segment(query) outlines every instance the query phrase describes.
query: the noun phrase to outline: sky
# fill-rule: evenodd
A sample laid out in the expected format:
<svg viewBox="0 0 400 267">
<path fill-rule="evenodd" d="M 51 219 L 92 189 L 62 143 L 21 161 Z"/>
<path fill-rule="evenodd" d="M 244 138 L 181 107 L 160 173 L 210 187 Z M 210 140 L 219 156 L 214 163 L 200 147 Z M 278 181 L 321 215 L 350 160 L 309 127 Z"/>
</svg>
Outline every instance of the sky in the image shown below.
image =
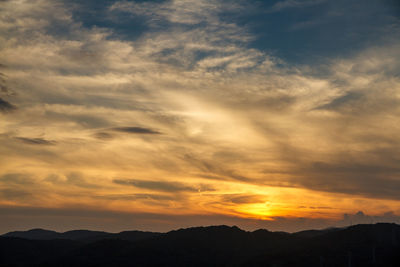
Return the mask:
<svg viewBox="0 0 400 267">
<path fill-rule="evenodd" d="M 400 222 L 400 3 L 394 0 L 273 0 L 269 1 L 241 0 L 156 0 L 152 1 L 73 0 L 0 0 L 0 233 L 37 228 L 57 230 L 88 229 L 116 232 L 126 230 L 167 231 L 184 227 L 225 224 L 252 230 L 260 228 L 290 232 L 313 228 L 340 227 L 358 223 Z"/>
</svg>

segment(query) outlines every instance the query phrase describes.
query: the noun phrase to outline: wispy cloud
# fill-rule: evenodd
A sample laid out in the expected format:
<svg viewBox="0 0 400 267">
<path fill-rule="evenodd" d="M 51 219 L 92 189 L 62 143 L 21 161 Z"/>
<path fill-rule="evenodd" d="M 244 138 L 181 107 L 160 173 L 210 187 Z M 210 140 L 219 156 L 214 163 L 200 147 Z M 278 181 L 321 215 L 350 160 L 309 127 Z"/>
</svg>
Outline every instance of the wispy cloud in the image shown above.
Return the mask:
<svg viewBox="0 0 400 267">
<path fill-rule="evenodd" d="M 212 191 L 212 189 L 208 187 L 202 186 L 196 187 L 181 183 L 168 181 L 168 182 L 161 181 L 147 180 L 124 179 L 116 179 L 112 181 L 117 184 L 124 185 L 133 186 L 139 188 L 148 189 L 157 191 L 170 192 L 195 192 L 208 191 Z"/>
<path fill-rule="evenodd" d="M 48 140 L 41 138 L 34 138 L 20 137 L 16 137 L 17 140 L 26 144 L 37 145 L 52 145 L 56 144 L 56 142 L 52 140 Z"/>
<path fill-rule="evenodd" d="M 300 0 L 302 1 L 296 0 L 281 0 L 276 3 L 271 7 L 270 12 L 277 12 L 285 9 L 292 8 L 302 8 L 310 6 L 312 6 L 320 4 L 324 2 L 326 2 L 326 0 Z"/>
<path fill-rule="evenodd" d="M 44 179 L 45 182 L 49 182 L 55 185 L 70 185 L 79 187 L 84 188 L 93 189 L 102 187 L 99 184 L 93 183 L 89 181 L 80 173 L 76 172 L 72 172 L 67 174 L 63 176 L 56 175 L 54 174 L 50 175 Z"/>
<path fill-rule="evenodd" d="M 2 99 L 1 97 L 0 99 L 0 112 L 6 113 L 12 111 L 16 109 L 16 106 L 15 106 L 7 101 Z"/>
<path fill-rule="evenodd" d="M 317 109 L 336 110 L 346 106 L 352 107 L 355 101 L 359 100 L 362 96 L 362 94 L 355 92 L 349 92 L 345 94 L 345 95 L 337 97 L 328 103 L 318 107 L 315 108 Z"/>
<path fill-rule="evenodd" d="M 133 2 L 119 1 L 110 6 L 111 11 L 117 10 L 126 12 L 130 12 L 135 15 L 140 15 L 149 17 L 152 20 L 166 20 L 170 22 L 181 24 L 197 24 L 205 21 L 210 22 L 215 22 L 217 13 L 223 10 L 238 8 L 239 6 L 232 3 L 225 4 L 220 1 L 206 1 L 202 0 L 198 1 L 190 0 L 169 0 L 171 1 L 155 2 Z"/>
<path fill-rule="evenodd" d="M 29 175 L 28 174 L 18 173 L 8 173 L 1 176 L 0 177 L 0 182 L 5 184 L 24 185 L 31 185 L 35 183 L 34 179 Z"/>
<path fill-rule="evenodd" d="M 255 195 L 237 194 L 227 194 L 222 196 L 222 200 L 220 201 L 226 202 L 230 202 L 235 204 L 239 204 L 258 203 L 263 203 L 267 201 L 267 197 L 262 195 Z"/>
<path fill-rule="evenodd" d="M 99 133 L 95 133 L 94 136 L 95 137 L 99 139 L 108 140 L 112 139 L 113 137 L 113 135 L 109 133 L 105 132 L 97 132 Z"/>
<path fill-rule="evenodd" d="M 155 130 L 148 128 L 133 126 L 131 127 L 116 127 L 111 129 L 111 130 L 119 132 L 134 134 L 161 134 L 161 133 Z"/>
<path fill-rule="evenodd" d="M 177 198 L 176 196 L 157 194 L 108 194 L 110 195 L 106 195 L 96 196 L 101 199 L 116 200 L 126 200 L 130 201 L 135 200 L 146 200 L 154 202 L 151 204 L 153 204 L 159 201 L 163 201 L 176 200 Z"/>
<path fill-rule="evenodd" d="M 25 199 L 29 200 L 31 199 L 33 195 L 29 192 L 25 191 L 27 190 L 8 188 L 4 188 L 6 189 L 0 189 L 0 194 L 1 198 L 7 199 L 10 200 L 25 200 Z"/>
</svg>

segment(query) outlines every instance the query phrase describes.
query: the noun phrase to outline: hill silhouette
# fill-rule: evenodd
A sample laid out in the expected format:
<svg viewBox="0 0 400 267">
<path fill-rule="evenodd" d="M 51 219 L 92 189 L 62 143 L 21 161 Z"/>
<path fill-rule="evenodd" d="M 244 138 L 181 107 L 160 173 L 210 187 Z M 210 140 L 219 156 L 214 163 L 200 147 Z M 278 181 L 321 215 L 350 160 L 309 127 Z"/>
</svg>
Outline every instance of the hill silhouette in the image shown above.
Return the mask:
<svg viewBox="0 0 400 267">
<path fill-rule="evenodd" d="M 162 234 L 160 233 L 137 231 L 125 231 L 118 233 L 110 233 L 99 231 L 79 230 L 75 230 L 69 231 L 62 233 L 41 229 L 32 229 L 27 231 L 15 231 L 4 234 L 3 237 L 16 237 L 25 239 L 36 240 L 48 240 L 61 239 L 81 241 L 87 242 L 91 242 L 106 239 L 119 239 L 124 240 L 135 241 L 145 239 L 156 236 Z"/>
<path fill-rule="evenodd" d="M 134 231 L 129 231 L 118 233 L 111 233 L 81 230 L 62 233 L 40 229 L 35 229 L 23 232 L 10 232 L 0 237 L 0 266 L 272 266 L 353 266 L 400 266 L 400 226 L 395 224 L 378 223 L 380 224 L 357 225 L 345 228 L 336 228 L 321 230 L 302 231 L 297 233 L 273 232 L 266 230 L 258 230 L 251 232 L 242 230 L 237 227 L 221 226 L 197 227 L 177 230 L 166 233 L 158 233 Z"/>
</svg>

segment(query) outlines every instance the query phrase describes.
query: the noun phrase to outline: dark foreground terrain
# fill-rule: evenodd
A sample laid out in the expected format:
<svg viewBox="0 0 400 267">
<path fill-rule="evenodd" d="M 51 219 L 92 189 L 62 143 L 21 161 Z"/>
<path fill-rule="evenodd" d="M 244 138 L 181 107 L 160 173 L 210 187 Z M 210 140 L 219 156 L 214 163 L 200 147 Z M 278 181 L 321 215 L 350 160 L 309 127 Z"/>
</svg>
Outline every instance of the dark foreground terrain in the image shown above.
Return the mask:
<svg viewBox="0 0 400 267">
<path fill-rule="evenodd" d="M 400 266 L 400 226 L 395 224 L 381 224 L 358 225 L 345 228 L 305 231 L 291 234 L 282 232 L 272 232 L 265 230 L 259 230 L 252 232 L 247 232 L 235 227 L 221 226 L 201 227 L 177 230 L 166 233 L 157 233 L 134 231 L 130 231 L 113 234 L 104 232 L 88 231 L 81 230 L 62 233 L 38 229 L 22 232 L 10 232 L 0 237 L 0 266 L 272 266 L 341 266 L 345 267 L 386 266 Z"/>
</svg>

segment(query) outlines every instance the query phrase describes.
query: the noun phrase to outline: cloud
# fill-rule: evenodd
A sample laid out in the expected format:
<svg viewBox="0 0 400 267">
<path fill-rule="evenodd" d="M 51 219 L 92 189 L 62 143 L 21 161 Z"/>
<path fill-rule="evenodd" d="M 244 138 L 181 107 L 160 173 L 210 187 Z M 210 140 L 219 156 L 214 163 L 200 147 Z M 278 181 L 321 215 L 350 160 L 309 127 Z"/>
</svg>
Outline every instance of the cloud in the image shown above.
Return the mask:
<svg viewBox="0 0 400 267">
<path fill-rule="evenodd" d="M 139 188 L 152 190 L 156 191 L 169 192 L 173 193 L 176 192 L 193 192 L 212 191 L 213 189 L 209 187 L 205 186 L 200 186 L 196 187 L 181 183 L 168 181 L 169 182 L 159 181 L 154 181 L 127 179 L 114 179 L 113 182 L 120 185 L 124 185 L 133 186 Z"/>
<path fill-rule="evenodd" d="M 97 115 L 91 114 L 88 112 L 90 114 L 86 114 L 83 112 L 78 112 L 70 111 L 62 112 L 51 110 L 47 110 L 45 114 L 48 119 L 53 120 L 58 122 L 63 121 L 68 122 L 72 122 L 85 128 L 98 128 L 108 126 L 112 123 L 107 120 L 107 118 L 101 117 Z"/>
<path fill-rule="evenodd" d="M 134 134 L 161 134 L 161 133 L 155 130 L 148 128 L 132 126 L 133 127 L 119 127 L 111 128 L 111 130 L 119 132 Z"/>
<path fill-rule="evenodd" d="M 227 195 L 222 195 L 222 201 L 225 202 L 230 202 L 236 204 L 241 204 L 258 203 L 262 203 L 266 202 L 266 196 L 260 195 L 255 195 L 237 194 L 225 194 Z"/>
<path fill-rule="evenodd" d="M 53 174 L 52 174 L 45 178 L 44 181 L 49 182 L 55 185 L 70 185 L 82 188 L 89 189 L 96 189 L 101 187 L 100 185 L 95 183 L 89 182 L 87 178 L 86 178 L 80 173 L 76 172 L 72 172 L 62 176 Z"/>
<path fill-rule="evenodd" d="M 118 12 L 130 13 L 136 16 L 144 16 L 151 28 L 145 35 L 145 39 L 138 42 L 147 46 L 143 51 L 154 60 L 172 66 L 191 69 L 197 67 L 204 69 L 212 69 L 221 65 L 232 70 L 254 66 L 264 57 L 255 50 L 241 49 L 242 45 L 252 38 L 245 30 L 234 23 L 226 22 L 219 18 L 219 13 L 233 11 L 237 12 L 242 9 L 242 5 L 220 1 L 200 1 L 186 0 L 184 1 L 144 2 L 140 3 L 121 1 L 114 3 L 110 8 L 110 12 Z"/>
<path fill-rule="evenodd" d="M 26 192 L 28 191 L 22 189 L 8 188 L 3 188 L 1 189 L 0 190 L 0 197 L 9 200 L 31 200 L 33 196 L 30 192 Z"/>
<path fill-rule="evenodd" d="M 241 175 L 236 173 L 236 172 L 229 169 L 223 168 L 222 164 L 216 165 L 215 163 L 208 160 L 200 159 L 192 154 L 183 154 L 183 160 L 202 172 L 201 176 L 205 178 L 211 179 L 222 180 L 229 179 L 246 182 L 252 182 L 252 179 Z"/>
<path fill-rule="evenodd" d="M 158 194 L 108 194 L 110 195 L 106 195 L 96 196 L 96 198 L 112 200 L 130 200 L 128 201 L 137 200 L 145 200 L 152 201 L 153 205 L 156 202 L 161 201 L 165 201 L 176 200 L 177 196 L 164 195 Z"/>
<path fill-rule="evenodd" d="M 27 174 L 19 173 L 7 173 L 9 174 L 4 174 L 1 176 L 0 177 L 0 183 L 6 184 L 9 185 L 31 185 L 35 184 L 35 181 L 32 176 L 31 176 Z"/>
<path fill-rule="evenodd" d="M 303 179 L 292 180 L 293 184 L 316 190 L 321 190 L 331 192 L 339 192 L 349 194 L 359 195 L 374 198 L 400 200 L 397 189 L 400 185 L 400 181 L 397 177 L 400 175 L 400 170 L 397 166 L 372 163 L 360 163 L 352 159 L 348 156 L 346 162 L 342 161 L 326 163 L 327 162 L 315 162 L 310 166 L 303 166 L 303 171 L 299 169 L 297 171 L 298 175 L 303 176 Z M 346 154 L 341 157 L 346 158 Z"/>
<path fill-rule="evenodd" d="M 2 73 L 0 71 L 0 93 L 6 94 L 8 95 L 12 94 L 11 90 L 10 89 L 6 83 L 6 78 L 5 80 L 6 76 Z M 0 68 L 4 67 L 4 66 L 0 64 Z"/>
<path fill-rule="evenodd" d="M 319 109 L 334 110 L 342 108 L 340 107 L 348 106 L 351 108 L 355 101 L 360 100 L 362 100 L 362 94 L 357 92 L 347 92 L 345 95 L 341 96 L 338 97 L 334 99 L 329 103 L 323 105 L 316 108 L 314 109 Z"/>
<path fill-rule="evenodd" d="M 271 7 L 270 12 L 276 12 L 281 11 L 285 9 L 292 8 L 302 8 L 310 6 L 312 6 L 320 4 L 324 2 L 326 2 L 326 0 L 305 0 L 300 1 L 296 0 L 281 0 L 276 3 Z"/>
<path fill-rule="evenodd" d="M 16 106 L 15 106 L 12 104 L 1 98 L 0 99 L 0 112 L 5 113 L 15 110 L 16 110 Z"/>
<path fill-rule="evenodd" d="M 95 137 L 102 140 L 108 140 L 113 139 L 114 136 L 112 134 L 105 132 L 97 132 L 99 133 L 95 133 L 94 136 Z"/>
<path fill-rule="evenodd" d="M 191 0 L 177 1 L 171 0 L 173 1 L 164 1 L 159 3 L 155 2 L 144 2 L 140 3 L 134 2 L 118 1 L 110 7 L 111 12 L 116 10 L 126 12 L 131 12 L 132 14 L 146 16 L 154 20 L 166 20 L 173 23 L 188 24 L 197 24 L 203 21 L 212 20 L 212 18 L 221 6 L 220 2 L 214 1 L 202 1 L 204 0 L 195 1 Z"/>
<path fill-rule="evenodd" d="M 15 139 L 23 143 L 33 145 L 55 145 L 56 143 L 56 142 L 52 140 L 48 140 L 41 138 L 35 138 L 19 137 L 15 137 Z"/>
</svg>

